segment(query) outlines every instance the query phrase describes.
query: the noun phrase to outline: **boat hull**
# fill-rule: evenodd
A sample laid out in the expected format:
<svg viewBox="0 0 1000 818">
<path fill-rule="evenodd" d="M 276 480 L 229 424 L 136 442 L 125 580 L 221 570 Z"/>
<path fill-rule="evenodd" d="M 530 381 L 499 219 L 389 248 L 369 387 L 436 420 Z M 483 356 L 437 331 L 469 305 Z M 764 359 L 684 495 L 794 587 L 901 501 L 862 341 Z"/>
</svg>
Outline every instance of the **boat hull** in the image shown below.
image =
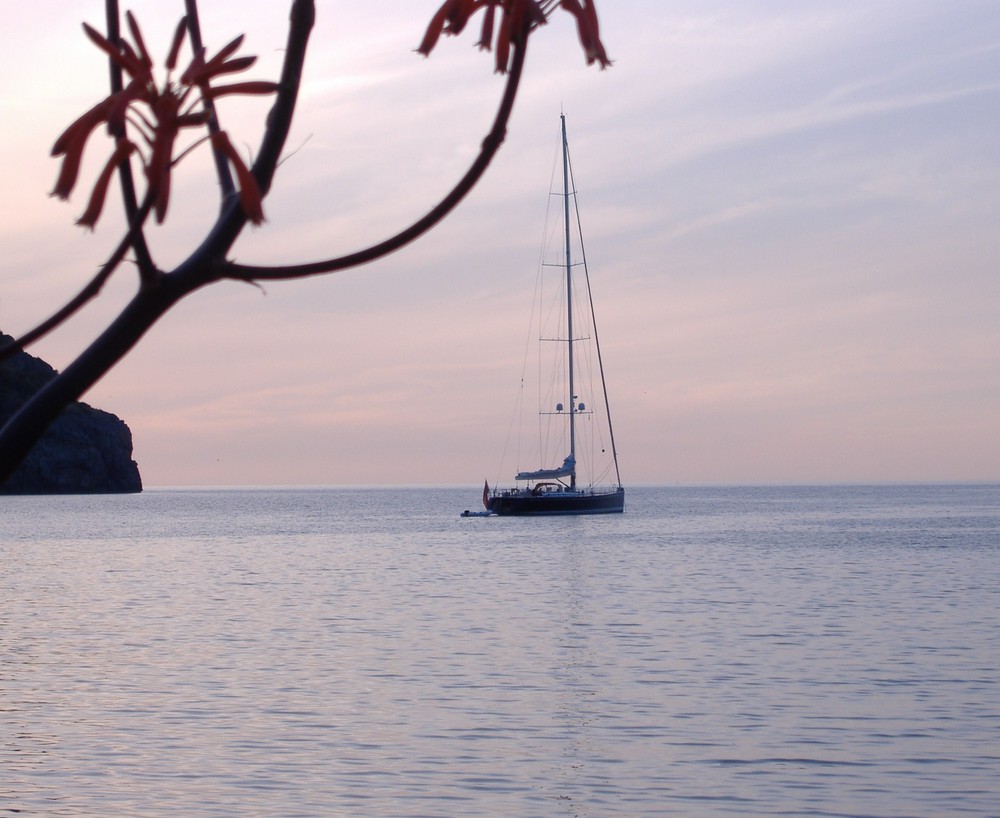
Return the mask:
<svg viewBox="0 0 1000 818">
<path fill-rule="evenodd" d="M 623 512 L 625 495 L 624 487 L 609 491 L 584 491 L 548 492 L 534 493 L 529 490 L 501 492 L 491 497 L 489 503 L 489 510 L 495 514 L 503 516 L 577 515 L 619 513 Z"/>
</svg>

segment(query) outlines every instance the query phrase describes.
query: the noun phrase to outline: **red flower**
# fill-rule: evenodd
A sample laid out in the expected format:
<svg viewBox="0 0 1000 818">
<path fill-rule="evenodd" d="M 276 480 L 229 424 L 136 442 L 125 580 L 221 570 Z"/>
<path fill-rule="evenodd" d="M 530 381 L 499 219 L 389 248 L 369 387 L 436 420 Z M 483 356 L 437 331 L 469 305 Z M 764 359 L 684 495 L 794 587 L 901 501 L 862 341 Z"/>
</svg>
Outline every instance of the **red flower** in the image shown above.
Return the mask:
<svg viewBox="0 0 1000 818">
<path fill-rule="evenodd" d="M 268 94 L 277 91 L 277 83 L 256 81 L 212 87 L 210 82 L 222 75 L 241 72 L 254 65 L 256 57 L 232 57 L 242 43 L 241 35 L 206 61 L 204 51 L 195 55 L 176 83 L 170 79 L 188 28 L 185 18 L 178 24 L 165 65 L 167 72 L 166 81 L 158 88 L 153 72 L 153 65 L 139 28 L 131 12 L 126 12 L 126 18 L 134 45 L 123 38 L 116 45 L 87 24 L 83 25 L 86 35 L 129 77 L 125 88 L 103 100 L 69 126 L 54 144 L 51 155 L 64 157 L 52 195 L 67 200 L 76 184 L 86 144 L 91 134 L 103 122 L 116 140 L 115 151 L 97 180 L 87 209 L 77 223 L 92 228 L 99 218 L 113 169 L 137 151 L 144 167 L 148 196 L 152 196 L 157 222 L 165 220 L 169 201 L 172 168 L 191 148 L 175 156 L 177 139 L 182 130 L 204 126 L 207 121 L 206 101 L 230 94 Z M 241 201 L 248 217 L 256 224 L 263 220 L 260 190 L 249 171 L 232 149 L 231 143 L 223 133 L 224 139 L 214 140 L 217 149 L 222 150 L 237 171 Z M 139 138 L 142 148 L 129 136 L 130 132 Z"/>
<path fill-rule="evenodd" d="M 578 36 L 584 49 L 588 65 L 598 62 L 602 70 L 610 66 L 611 62 L 600 39 L 598 22 L 594 0 L 560 0 L 560 6 L 577 18 Z"/>
<path fill-rule="evenodd" d="M 511 43 L 518 43 L 540 25 L 545 24 L 552 10 L 558 6 L 576 16 L 579 37 L 584 49 L 588 64 L 598 61 L 602 69 L 612 65 L 600 39 L 594 0 L 446 0 L 434 16 L 417 51 L 427 57 L 442 34 L 455 36 L 460 34 L 471 17 L 480 10 L 485 10 L 481 36 L 478 44 L 481 49 L 491 50 L 494 36 L 495 11 L 499 8 L 502 14 L 496 39 L 496 70 L 502 74 L 507 70 Z"/>
<path fill-rule="evenodd" d="M 115 102 L 114 97 L 109 97 L 91 109 L 71 124 L 56 141 L 52 149 L 52 156 L 64 155 L 59 176 L 52 194 L 64 200 L 68 198 L 76 182 L 84 149 L 91 134 L 96 127 L 107 120 Z"/>
<path fill-rule="evenodd" d="M 122 161 L 126 161 L 136 147 L 127 140 L 121 139 L 118 143 L 115 150 L 102 171 L 93 189 L 86 211 L 77 221 L 78 225 L 93 229 L 101 214 L 109 185 L 113 174 Z"/>
<path fill-rule="evenodd" d="M 239 185 L 239 193 L 241 205 L 247 217 L 253 224 L 258 225 L 264 221 L 264 216 L 262 208 L 262 196 L 257 181 L 232 144 L 228 136 L 223 130 L 211 136 L 213 144 L 226 157 L 236 174 Z"/>
</svg>

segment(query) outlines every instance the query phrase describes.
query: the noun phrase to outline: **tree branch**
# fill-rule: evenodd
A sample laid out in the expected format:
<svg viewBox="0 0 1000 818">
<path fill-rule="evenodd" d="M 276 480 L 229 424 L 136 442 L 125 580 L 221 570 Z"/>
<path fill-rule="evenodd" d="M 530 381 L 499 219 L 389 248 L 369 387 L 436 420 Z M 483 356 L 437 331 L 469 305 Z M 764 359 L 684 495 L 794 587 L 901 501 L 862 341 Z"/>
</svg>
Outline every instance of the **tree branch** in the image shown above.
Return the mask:
<svg viewBox="0 0 1000 818">
<path fill-rule="evenodd" d="M 119 165 L 119 176 L 126 218 L 130 228 L 131 245 L 135 252 L 141 282 L 145 282 L 155 276 L 155 267 L 142 228 L 145 215 L 140 217 L 138 202 L 130 160 L 127 156 Z M 109 41 L 115 43 L 120 41 L 120 18 L 117 0 L 106 0 L 106 23 Z M 123 79 L 121 67 L 113 60 L 109 58 L 110 89 L 113 94 L 123 91 Z M 126 137 L 124 123 L 120 127 L 111 133 L 117 139 Z"/>
<path fill-rule="evenodd" d="M 179 301 L 199 288 L 219 279 L 223 260 L 247 220 L 235 197 L 226 206 L 206 240 L 174 271 L 156 276 L 148 286 L 143 286 L 107 329 L 73 362 L 40 390 L 0 430 L 0 485 L 10 477 L 37 441 L 67 405 L 78 399 L 130 351 L 156 322 Z M 259 171 L 262 188 L 269 184 L 289 129 L 314 16 L 313 0 L 294 0 L 281 87 L 263 141 Z M 106 266 L 88 287 L 99 286 L 121 260 L 130 245 L 132 232 L 141 228 L 142 220 L 137 220 Z M 152 199 L 144 203 L 143 210 L 148 213 Z"/>
<path fill-rule="evenodd" d="M 78 399 L 120 361 L 161 317 L 187 295 L 222 278 L 245 280 L 290 279 L 337 271 L 369 262 L 395 251 L 425 233 L 450 213 L 478 182 L 503 142 L 522 74 L 531 19 L 526 18 L 521 36 L 511 38 L 513 58 L 497 114 L 477 157 L 456 186 L 423 217 L 387 240 L 349 255 L 311 264 L 275 267 L 253 267 L 226 262 L 226 256 L 248 221 L 237 196 L 227 196 L 216 222 L 201 244 L 173 272 L 158 272 L 149 257 L 142 230 L 155 198 L 150 196 L 129 215 L 129 229 L 110 259 L 76 298 L 28 336 L 46 332 L 66 319 L 97 293 L 132 246 L 139 257 L 142 280 L 138 292 L 106 330 L 66 368 L 40 390 L 0 430 L 0 484 L 4 483 L 64 408 Z M 277 96 L 269 117 L 253 172 L 262 193 L 268 192 L 291 126 L 301 80 L 306 50 L 314 19 L 313 0 L 293 0 L 286 52 Z M 122 183 L 126 201 L 134 192 L 129 169 L 122 169 Z M 110 30 L 112 17 L 117 37 L 117 0 L 106 0 Z M 189 10 L 194 10 L 193 0 L 187 0 Z"/>
<path fill-rule="evenodd" d="M 247 281 L 270 280 L 287 280 L 334 272 L 364 264 L 383 257 L 399 249 L 428 231 L 450 213 L 480 179 L 505 139 L 507 126 L 516 96 L 526 55 L 527 37 L 523 37 L 514 47 L 514 57 L 505 88 L 492 128 L 484 139 L 478 156 L 459 182 L 435 207 L 411 225 L 390 238 L 368 248 L 337 258 L 305 264 L 268 267 L 246 265 L 230 262 L 225 265 L 223 277 Z"/>
<path fill-rule="evenodd" d="M 223 206 L 236 195 L 236 188 L 229 164 L 224 154 L 213 145 L 212 150 L 221 192 Z M 203 52 L 204 48 L 201 37 L 200 24 L 196 0 L 185 0 L 188 33 L 191 41 L 192 49 L 195 55 Z M 202 104 L 208 116 L 207 123 L 208 132 L 212 135 L 217 134 L 221 130 L 213 99 L 203 94 Z"/>
<path fill-rule="evenodd" d="M 266 129 L 252 171 L 264 196 L 269 191 L 290 129 L 301 83 L 307 44 L 315 19 L 315 9 L 311 1 L 295 0 L 290 11 L 290 30 L 278 93 L 274 105 L 268 115 Z"/>
<path fill-rule="evenodd" d="M 62 308 L 34 328 L 0 350 L 0 361 L 46 336 L 68 319 L 99 294 L 104 284 L 122 261 L 130 246 L 134 246 L 135 234 L 139 233 L 152 207 L 154 197 L 148 195 L 136 215 L 136 221 L 120 242 L 110 257 L 86 286 Z M 150 277 L 147 281 L 144 277 L 144 286 L 149 286 L 156 278 Z"/>
<path fill-rule="evenodd" d="M 264 197 L 268 192 L 290 129 L 300 87 L 308 42 L 315 19 L 314 0 L 293 0 L 290 12 L 290 25 L 284 60 L 276 100 L 267 118 L 267 124 L 252 171 Z M 211 264 L 189 270 L 187 275 L 199 277 L 193 286 L 228 277 L 225 256 L 246 224 L 247 218 L 239 204 L 238 198 L 232 198 L 202 245 L 194 252 L 212 258 Z"/>
<path fill-rule="evenodd" d="M 100 337 L 71 364 L 34 395 L 7 423 L 0 431 L 0 486 L 10 477 L 34 445 L 67 405 L 75 401 L 129 351 L 157 320 L 186 293 L 175 287 L 162 286 L 157 288 L 141 290 Z"/>
</svg>

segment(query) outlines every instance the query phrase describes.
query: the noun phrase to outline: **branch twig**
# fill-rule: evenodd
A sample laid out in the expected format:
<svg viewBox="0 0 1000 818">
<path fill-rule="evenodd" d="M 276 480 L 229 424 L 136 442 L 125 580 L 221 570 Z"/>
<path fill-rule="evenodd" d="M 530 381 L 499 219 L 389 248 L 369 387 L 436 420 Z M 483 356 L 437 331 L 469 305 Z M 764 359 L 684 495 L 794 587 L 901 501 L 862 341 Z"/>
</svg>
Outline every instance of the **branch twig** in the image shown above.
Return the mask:
<svg viewBox="0 0 1000 818">
<path fill-rule="evenodd" d="M 130 160 L 127 156 L 119 165 L 119 174 L 124 208 L 131 235 L 141 282 L 148 283 L 155 275 L 155 267 L 143 231 L 134 227 L 143 223 L 145 216 L 139 217 L 139 207 Z M 109 41 L 116 43 L 120 42 L 120 18 L 117 0 L 106 0 L 106 24 Z M 119 93 L 123 90 L 123 81 L 122 70 L 119 64 L 109 58 L 110 89 L 112 94 Z M 111 134 L 117 139 L 126 137 L 124 123 Z"/>
<path fill-rule="evenodd" d="M 213 145 L 212 150 L 220 187 L 222 202 L 223 206 L 231 199 L 236 196 L 236 188 L 229 164 L 224 154 Z M 187 26 L 193 52 L 197 55 L 204 50 L 200 29 L 200 21 L 197 8 L 197 0 L 185 0 Z M 220 132 L 221 128 L 218 119 L 214 102 L 211 97 L 203 95 L 202 104 L 207 114 L 207 127 L 210 134 L 214 135 Z"/>
<path fill-rule="evenodd" d="M 13 342 L 0 350 L 0 361 L 34 343 L 54 330 L 80 310 L 83 306 L 99 294 L 107 280 L 123 260 L 130 247 L 134 247 L 134 241 L 137 234 L 141 234 L 141 229 L 152 207 L 153 197 L 148 195 L 136 215 L 136 220 L 109 258 L 87 285 L 61 309 Z M 151 283 L 156 278 L 150 277 L 145 284 Z"/>
<path fill-rule="evenodd" d="M 67 405 L 78 399 L 132 349 L 152 326 L 179 301 L 199 288 L 219 279 L 223 259 L 247 220 L 235 197 L 224 209 L 207 239 L 174 271 L 157 275 L 155 286 L 143 286 L 107 329 L 68 366 L 34 395 L 0 430 L 0 485 L 7 480 L 49 426 Z M 269 183 L 289 129 L 314 16 L 313 0 L 294 0 L 282 78 L 283 86 L 279 91 L 261 152 L 268 160 L 261 166 L 259 178 Z M 99 287 L 127 252 L 132 236 L 127 235 L 108 264 L 109 271 L 98 275 L 91 284 Z M 141 220 L 130 227 L 129 234 L 141 228 Z M 143 204 L 146 212 L 153 205 L 150 201 Z"/>
<path fill-rule="evenodd" d="M 224 277 L 247 281 L 266 280 L 287 280 L 334 272 L 368 263 L 394 252 L 428 231 L 451 212 L 480 179 L 503 142 L 519 84 L 525 59 L 528 37 L 515 44 L 514 58 L 501 102 L 491 129 L 484 139 L 478 156 L 459 182 L 435 207 L 411 225 L 390 238 L 365 249 L 340 257 L 306 264 L 269 267 L 245 265 L 232 262 L 227 263 L 223 272 Z"/>
</svg>

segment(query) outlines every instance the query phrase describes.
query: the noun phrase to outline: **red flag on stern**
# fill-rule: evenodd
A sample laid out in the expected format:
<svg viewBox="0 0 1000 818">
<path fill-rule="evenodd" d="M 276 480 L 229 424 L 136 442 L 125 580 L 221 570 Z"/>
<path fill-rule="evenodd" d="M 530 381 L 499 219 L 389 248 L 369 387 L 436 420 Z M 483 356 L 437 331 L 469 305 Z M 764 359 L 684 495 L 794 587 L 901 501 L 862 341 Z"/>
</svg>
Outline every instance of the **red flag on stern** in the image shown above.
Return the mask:
<svg viewBox="0 0 1000 818">
<path fill-rule="evenodd" d="M 486 509 L 490 509 L 489 500 L 489 490 L 488 481 L 484 481 L 483 500 L 483 504 Z"/>
</svg>

